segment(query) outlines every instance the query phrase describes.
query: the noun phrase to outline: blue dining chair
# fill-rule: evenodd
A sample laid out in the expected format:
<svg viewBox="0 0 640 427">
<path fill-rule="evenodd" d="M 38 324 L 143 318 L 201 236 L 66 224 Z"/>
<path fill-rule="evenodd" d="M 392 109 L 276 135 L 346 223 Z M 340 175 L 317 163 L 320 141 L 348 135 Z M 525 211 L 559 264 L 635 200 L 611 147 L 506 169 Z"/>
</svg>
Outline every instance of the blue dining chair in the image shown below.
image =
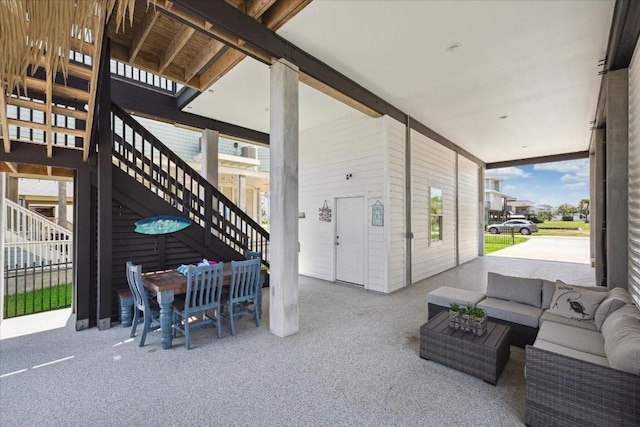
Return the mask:
<svg viewBox="0 0 640 427">
<path fill-rule="evenodd" d="M 136 265 L 131 262 L 126 262 L 126 274 L 128 283 L 134 299 L 134 313 L 130 337 L 134 338 L 138 323 L 144 323 L 141 339 L 139 345 L 140 347 L 144 346 L 147 332 L 156 330 L 160 328 L 160 311 L 156 300 L 150 300 L 144 285 L 142 277 L 142 269 L 140 265 Z M 142 318 L 139 316 L 142 312 Z"/>
<path fill-rule="evenodd" d="M 258 304 L 262 308 L 262 288 L 264 284 L 265 279 L 265 275 L 261 270 L 260 276 L 260 280 L 258 292 Z M 262 260 L 262 253 L 253 251 L 247 250 L 245 252 L 245 260 L 257 259 Z M 260 311 L 260 317 L 261 319 L 262 309 Z"/>
<path fill-rule="evenodd" d="M 221 293 L 223 285 L 223 263 L 218 263 L 214 265 L 190 266 L 186 270 L 187 282 L 187 289 L 183 299 L 174 301 L 173 312 L 173 336 L 182 333 L 185 337 L 187 350 L 191 348 L 190 337 L 190 329 L 198 327 L 203 327 L 210 324 L 215 324 L 218 338 L 221 338 L 221 325 L 219 319 L 221 308 Z M 197 314 L 198 320 L 190 319 Z"/>
<path fill-rule="evenodd" d="M 222 314 L 222 318 L 230 322 L 231 335 L 235 335 L 235 327 L 234 318 L 242 316 L 246 314 L 254 314 L 256 326 L 260 326 L 261 305 L 257 304 L 260 280 L 260 260 L 257 259 L 242 261 L 231 261 L 231 269 L 232 273 L 227 304 L 227 312 Z"/>
</svg>

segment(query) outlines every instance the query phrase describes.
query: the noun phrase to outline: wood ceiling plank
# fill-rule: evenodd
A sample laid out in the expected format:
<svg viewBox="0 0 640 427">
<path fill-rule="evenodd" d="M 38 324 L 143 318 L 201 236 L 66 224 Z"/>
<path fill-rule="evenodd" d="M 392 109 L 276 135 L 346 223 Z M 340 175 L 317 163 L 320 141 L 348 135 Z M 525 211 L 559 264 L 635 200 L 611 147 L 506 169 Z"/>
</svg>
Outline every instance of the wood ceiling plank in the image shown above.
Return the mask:
<svg viewBox="0 0 640 427">
<path fill-rule="evenodd" d="M 10 172 L 14 173 L 18 173 L 18 168 L 17 164 L 10 162 L 4 162 L 5 166 L 6 165 Z"/>
<path fill-rule="evenodd" d="M 207 64 L 221 49 L 225 47 L 225 44 L 215 39 L 211 39 L 207 44 L 203 50 L 194 58 L 185 70 L 184 81 L 190 81 L 201 69 L 207 65 Z"/>
<path fill-rule="evenodd" d="M 149 8 L 146 13 L 129 49 L 129 58 L 127 62 L 133 63 L 135 59 L 143 45 L 152 28 L 161 13 L 157 11 L 156 12 L 155 8 Z"/>
<path fill-rule="evenodd" d="M 289 20 L 298 13 L 312 1 L 310 0 L 278 0 L 276 4 L 269 8 L 263 15 L 262 24 L 267 27 L 275 31 L 281 27 Z"/>
<path fill-rule="evenodd" d="M 246 14 L 257 19 L 263 15 L 277 0 L 248 0 L 246 6 Z"/>
<path fill-rule="evenodd" d="M 204 72 L 200 76 L 201 90 L 205 89 L 213 84 L 240 62 L 246 55 L 234 49 L 230 48 Z"/>
<path fill-rule="evenodd" d="M 81 102 L 87 103 L 89 99 L 89 92 L 79 89 L 56 84 L 53 84 L 53 95 Z M 41 80 L 33 77 L 27 77 L 26 80 L 28 90 L 31 89 L 42 93 L 46 93 L 46 81 Z"/>
<path fill-rule="evenodd" d="M 195 29 L 187 25 L 183 25 L 178 34 L 174 37 L 172 41 L 165 51 L 160 61 L 159 68 L 159 73 L 162 74 L 172 61 L 179 52 L 189 40 L 194 33 Z"/>
<path fill-rule="evenodd" d="M 5 153 L 9 153 L 11 150 L 11 144 L 7 114 L 6 94 L 4 82 L 0 82 L 0 128 L 2 131 L 3 142 Z"/>
</svg>

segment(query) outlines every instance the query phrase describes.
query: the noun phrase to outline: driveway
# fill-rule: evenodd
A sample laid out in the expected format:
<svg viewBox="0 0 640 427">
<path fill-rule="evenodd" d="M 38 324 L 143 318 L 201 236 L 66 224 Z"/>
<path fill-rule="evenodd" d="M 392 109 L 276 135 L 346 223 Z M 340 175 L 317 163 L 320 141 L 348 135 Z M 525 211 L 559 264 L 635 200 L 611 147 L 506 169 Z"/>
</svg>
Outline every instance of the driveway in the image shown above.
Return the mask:
<svg viewBox="0 0 640 427">
<path fill-rule="evenodd" d="M 546 236 L 532 236 L 527 242 L 519 244 L 488 254 L 487 256 L 507 257 L 566 262 L 590 264 L 591 260 L 590 253 L 590 239 L 587 237 L 568 237 Z"/>
</svg>

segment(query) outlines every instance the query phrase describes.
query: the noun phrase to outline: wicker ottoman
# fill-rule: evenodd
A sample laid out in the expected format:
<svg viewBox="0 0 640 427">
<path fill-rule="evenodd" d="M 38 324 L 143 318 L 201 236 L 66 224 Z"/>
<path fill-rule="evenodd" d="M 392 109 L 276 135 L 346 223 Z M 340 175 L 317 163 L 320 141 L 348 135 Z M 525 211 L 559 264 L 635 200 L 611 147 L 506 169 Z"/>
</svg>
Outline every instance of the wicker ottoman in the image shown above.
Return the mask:
<svg viewBox="0 0 640 427">
<path fill-rule="evenodd" d="M 476 336 L 470 332 L 465 332 L 448 327 L 448 312 L 441 312 L 421 327 L 420 334 L 420 357 L 440 363 L 444 365 L 477 377 L 491 384 L 496 384 L 510 356 L 510 326 L 496 323 L 488 321 L 487 330 L 482 336 Z"/>
</svg>

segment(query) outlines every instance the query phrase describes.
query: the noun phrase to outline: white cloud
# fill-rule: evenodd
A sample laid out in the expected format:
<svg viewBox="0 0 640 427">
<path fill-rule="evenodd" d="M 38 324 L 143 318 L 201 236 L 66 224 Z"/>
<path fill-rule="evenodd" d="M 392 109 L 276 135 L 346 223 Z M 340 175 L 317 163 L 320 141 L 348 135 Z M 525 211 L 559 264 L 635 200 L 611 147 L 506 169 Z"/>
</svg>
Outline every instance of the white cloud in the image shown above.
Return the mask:
<svg viewBox="0 0 640 427">
<path fill-rule="evenodd" d="M 526 173 L 523 169 L 516 167 L 506 167 L 508 168 L 503 168 L 487 170 L 485 174 L 486 177 L 498 178 L 505 179 L 509 179 L 526 178 L 530 176 L 530 173 Z"/>
<path fill-rule="evenodd" d="M 503 190 L 513 190 L 517 188 L 515 185 L 504 185 L 503 188 Z"/>
<path fill-rule="evenodd" d="M 580 159 L 576 160 L 564 161 L 558 162 L 537 164 L 532 168 L 537 171 L 553 171 L 561 173 L 571 173 L 581 175 L 586 175 L 588 178 L 589 172 L 589 159 Z"/>
<path fill-rule="evenodd" d="M 583 182 L 577 182 L 563 185 L 562 188 L 567 189 L 578 189 L 585 188 L 586 186 L 586 182 L 582 181 Z"/>
</svg>

